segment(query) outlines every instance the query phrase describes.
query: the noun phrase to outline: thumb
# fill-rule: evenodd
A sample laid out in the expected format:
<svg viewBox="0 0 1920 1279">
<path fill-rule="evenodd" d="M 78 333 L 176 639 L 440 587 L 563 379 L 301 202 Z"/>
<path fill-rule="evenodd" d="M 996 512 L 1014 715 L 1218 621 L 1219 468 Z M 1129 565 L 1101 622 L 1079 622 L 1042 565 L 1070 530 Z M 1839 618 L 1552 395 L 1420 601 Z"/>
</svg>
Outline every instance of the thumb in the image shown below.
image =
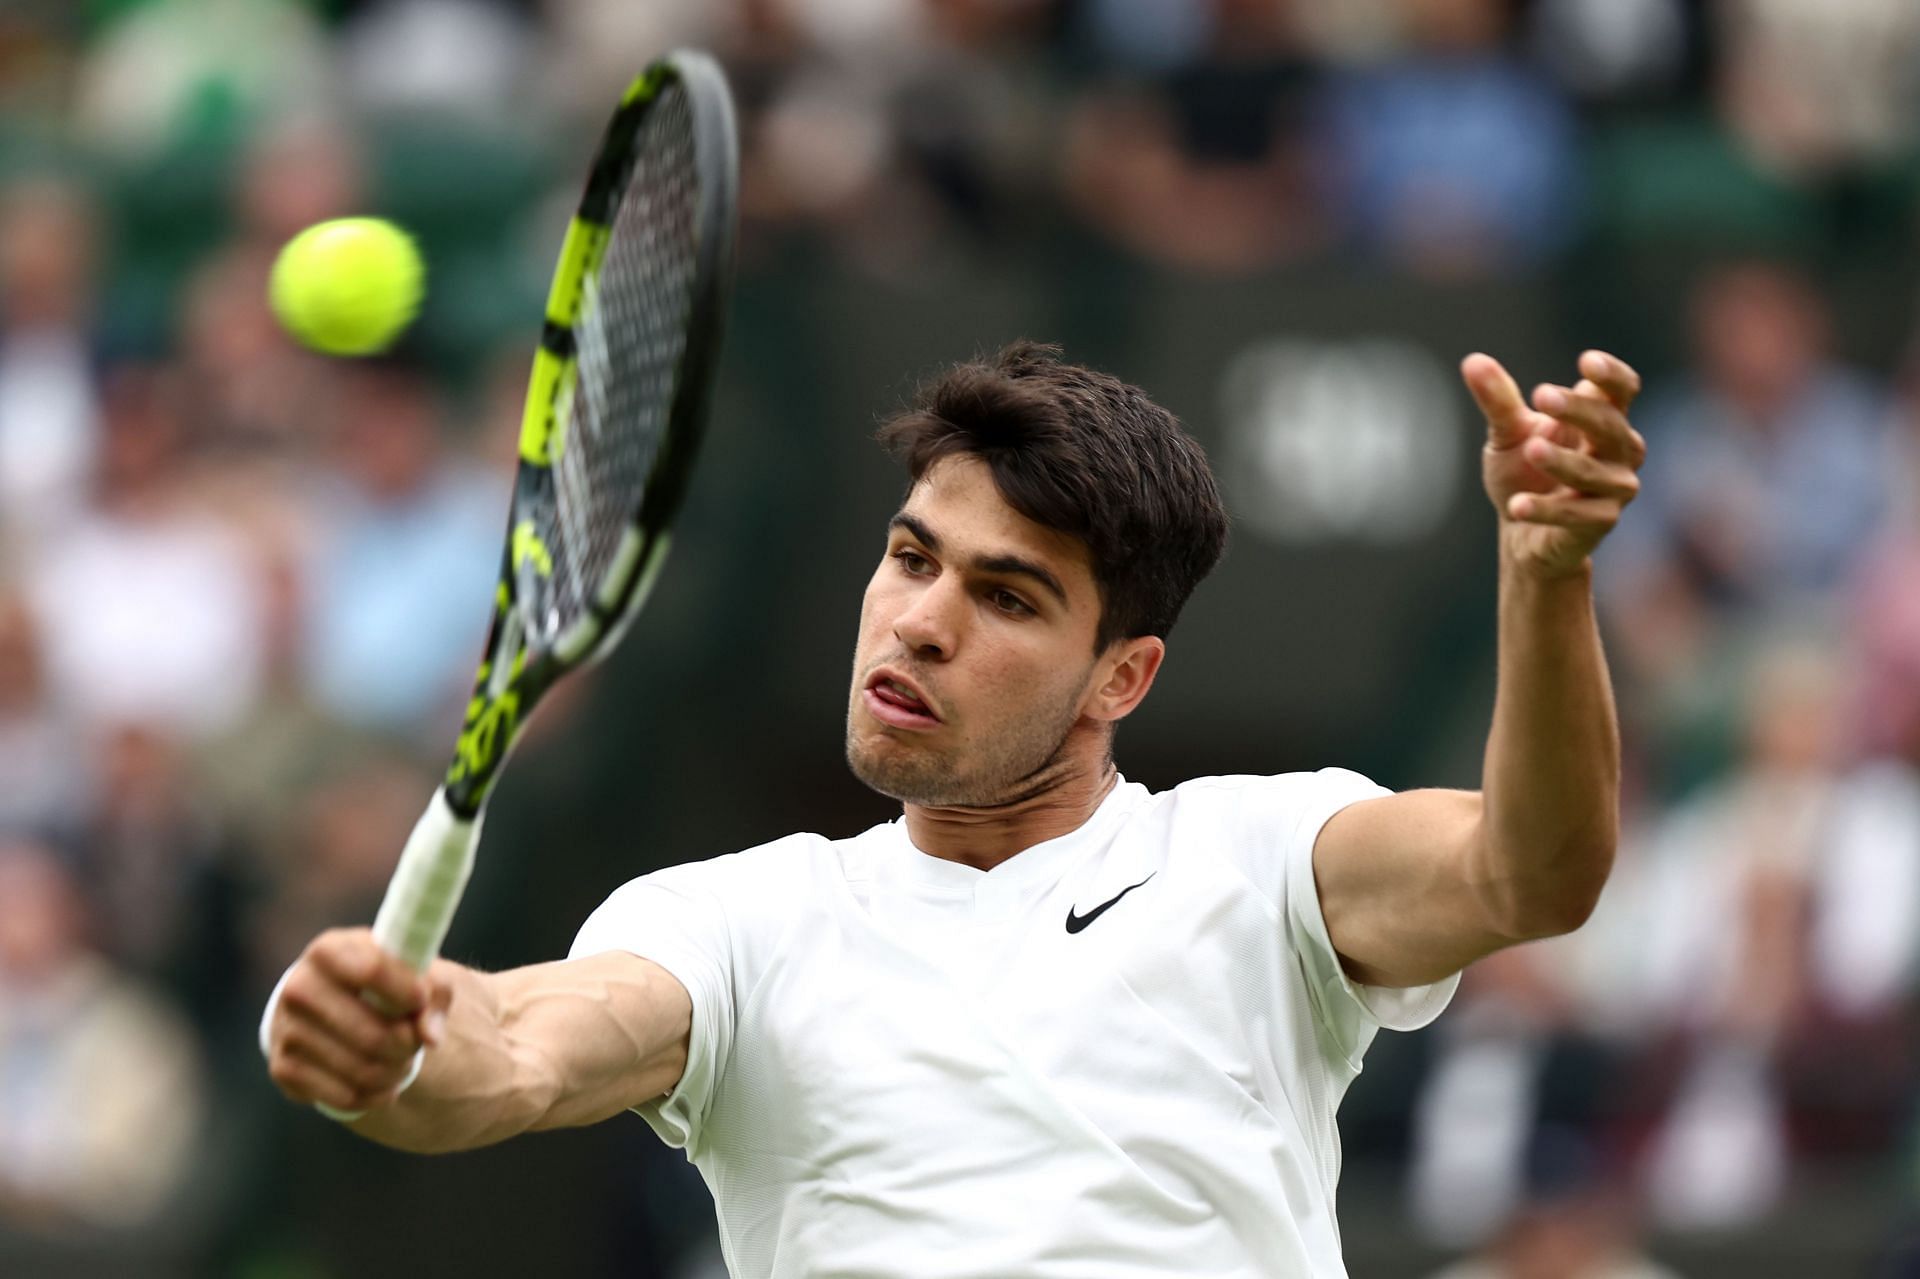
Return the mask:
<svg viewBox="0 0 1920 1279">
<path fill-rule="evenodd" d="M 423 1006 L 419 1014 L 419 1030 L 422 1043 L 429 1047 L 438 1046 L 445 1036 L 448 1009 L 454 994 L 452 984 L 443 980 L 436 980 L 429 976 L 426 980 L 427 990 Z"/>
<path fill-rule="evenodd" d="M 1462 360 L 1460 367 L 1462 378 L 1486 419 L 1488 427 L 1488 445 L 1496 450 L 1518 447 L 1527 438 L 1532 414 L 1512 377 L 1496 359 L 1482 353 L 1474 353 Z"/>
</svg>

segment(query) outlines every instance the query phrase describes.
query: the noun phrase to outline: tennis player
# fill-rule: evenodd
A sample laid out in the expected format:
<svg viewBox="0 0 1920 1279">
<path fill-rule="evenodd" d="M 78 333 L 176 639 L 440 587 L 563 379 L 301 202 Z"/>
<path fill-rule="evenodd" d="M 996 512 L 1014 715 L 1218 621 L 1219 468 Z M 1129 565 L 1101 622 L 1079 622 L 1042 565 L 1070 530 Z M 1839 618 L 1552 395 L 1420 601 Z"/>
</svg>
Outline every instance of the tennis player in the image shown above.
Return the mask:
<svg viewBox="0 0 1920 1279">
<path fill-rule="evenodd" d="M 1227 521 L 1203 453 L 1172 416 L 1133 387 L 1024 343 L 944 373 L 881 432 L 912 477 L 861 608 L 846 731 L 847 760 L 861 781 L 902 803 L 903 817 L 845 840 L 807 834 L 638 878 L 620 888 L 584 923 L 568 960 L 488 974 L 442 960 L 419 978 L 354 928 L 320 935 L 290 971 L 261 1028 L 273 1078 L 291 1099 L 365 1111 L 355 1131 L 402 1150 L 451 1151 L 634 1110 L 699 1167 L 715 1197 L 725 1259 L 736 1277 L 1343 1276 L 1334 1194 L 1340 1159 L 1335 1111 L 1378 1028 L 1415 1029 L 1440 1013 L 1466 964 L 1499 948 L 1576 928 L 1591 911 L 1611 864 L 1617 829 L 1618 744 L 1610 687 L 1593 617 L 1589 557 L 1634 494 L 1645 445 L 1624 416 L 1640 382 L 1617 358 L 1586 352 L 1576 386 L 1541 386 L 1528 404 L 1496 360 L 1471 355 L 1461 370 L 1488 423 L 1483 480 L 1499 516 L 1498 686 L 1481 790 L 1389 792 L 1350 771 L 1199 778 L 1158 794 L 1120 777 L 1111 752 L 1115 728 L 1150 692 L 1179 609 L 1222 552 Z"/>
</svg>

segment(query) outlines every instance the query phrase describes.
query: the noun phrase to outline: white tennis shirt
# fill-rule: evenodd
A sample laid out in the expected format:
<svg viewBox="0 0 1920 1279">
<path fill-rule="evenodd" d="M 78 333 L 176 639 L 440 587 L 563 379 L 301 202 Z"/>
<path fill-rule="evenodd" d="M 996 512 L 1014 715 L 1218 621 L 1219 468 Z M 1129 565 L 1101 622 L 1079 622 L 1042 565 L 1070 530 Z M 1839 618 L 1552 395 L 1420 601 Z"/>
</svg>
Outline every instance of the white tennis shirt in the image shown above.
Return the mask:
<svg viewBox="0 0 1920 1279">
<path fill-rule="evenodd" d="M 919 852 L 899 820 L 838 842 L 810 833 L 641 877 L 616 890 L 579 931 L 573 957 L 621 949 L 656 961 L 685 984 L 694 1005 L 688 1064 L 676 1088 L 639 1112 L 664 1140 L 687 1151 L 714 1194 L 726 1264 L 737 1279 L 1121 1279 L 1125 1276 L 1296 1279 L 1345 1275 L 1334 1209 L 1340 1153 L 1334 1113 L 1378 1027 L 1415 1029 L 1440 1013 L 1459 979 L 1407 991 L 1356 986 L 1342 973 L 1319 908 L 1310 853 L 1324 821 L 1347 804 L 1387 792 L 1350 771 L 1203 778 L 1159 794 L 1122 780 L 1083 826 L 983 872 Z"/>
</svg>

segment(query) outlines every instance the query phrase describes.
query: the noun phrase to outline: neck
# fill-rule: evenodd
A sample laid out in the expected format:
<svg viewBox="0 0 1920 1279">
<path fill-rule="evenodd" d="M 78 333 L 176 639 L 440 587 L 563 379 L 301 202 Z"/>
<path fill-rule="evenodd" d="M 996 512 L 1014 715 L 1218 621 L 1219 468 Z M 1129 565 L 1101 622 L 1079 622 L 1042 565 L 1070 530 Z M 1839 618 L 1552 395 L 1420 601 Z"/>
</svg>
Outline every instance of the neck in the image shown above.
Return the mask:
<svg viewBox="0 0 1920 1279">
<path fill-rule="evenodd" d="M 909 835 L 915 846 L 927 854 L 987 872 L 1026 849 L 1074 831 L 1087 822 L 1117 782 L 1118 774 L 1112 761 L 1103 753 L 1094 767 L 1077 767 L 1064 760 L 1055 762 L 1034 779 L 1039 785 L 1004 803 L 979 807 L 935 807 L 907 804 L 903 807 Z"/>
</svg>

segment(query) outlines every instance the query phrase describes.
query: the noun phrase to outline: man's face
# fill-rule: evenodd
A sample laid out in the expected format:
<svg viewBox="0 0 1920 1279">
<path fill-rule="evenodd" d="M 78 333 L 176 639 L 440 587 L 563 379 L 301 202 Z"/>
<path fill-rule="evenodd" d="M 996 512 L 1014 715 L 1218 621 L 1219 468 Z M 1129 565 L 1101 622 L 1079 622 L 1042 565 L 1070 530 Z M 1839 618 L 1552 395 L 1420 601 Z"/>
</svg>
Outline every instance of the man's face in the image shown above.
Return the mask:
<svg viewBox="0 0 1920 1279">
<path fill-rule="evenodd" d="M 915 486 L 889 529 L 887 550 L 866 590 L 855 657 L 847 729 L 847 761 L 868 786 L 902 802 L 931 807 L 977 807 L 1008 803 L 1046 789 L 1065 764 L 1065 749 L 1074 729 L 1102 733 L 1105 726 L 1081 721 L 1100 661 L 1092 650 L 1102 605 L 1086 549 L 1078 540 L 1025 518 L 1003 500 L 985 462 L 963 454 L 936 462 Z"/>
</svg>

